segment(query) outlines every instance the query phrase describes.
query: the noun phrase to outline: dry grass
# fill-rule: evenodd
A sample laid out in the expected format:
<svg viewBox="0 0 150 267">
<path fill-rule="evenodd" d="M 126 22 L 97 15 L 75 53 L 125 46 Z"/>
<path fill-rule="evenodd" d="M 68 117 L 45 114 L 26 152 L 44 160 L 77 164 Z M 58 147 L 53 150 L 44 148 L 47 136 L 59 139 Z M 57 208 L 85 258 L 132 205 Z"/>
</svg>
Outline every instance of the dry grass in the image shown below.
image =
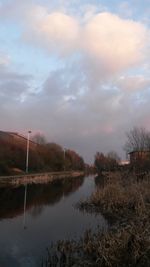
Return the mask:
<svg viewBox="0 0 150 267">
<path fill-rule="evenodd" d="M 129 219 L 129 217 L 138 216 L 143 216 L 148 211 L 150 203 L 150 178 L 137 182 L 136 179 L 130 178 L 126 179 L 117 174 L 115 178 L 111 175 L 107 179 L 104 187 L 99 187 L 92 195 L 88 200 L 79 203 L 79 208 L 89 210 L 92 206 L 93 211 L 99 209 L 103 214 L 108 215 L 112 217 L 117 217 Z"/>
<path fill-rule="evenodd" d="M 108 232 L 104 233 L 99 232 L 93 233 L 91 231 L 87 231 L 84 236 L 79 242 L 71 241 L 61 241 L 56 246 L 49 250 L 49 255 L 47 261 L 44 266 L 49 266 L 54 267 L 63 266 L 78 267 L 76 266 L 109 267 L 127 267 L 131 266 L 136 267 L 150 267 L 150 181 L 149 176 L 143 180 L 138 182 L 133 176 L 131 178 L 121 174 L 114 175 L 110 174 L 106 179 L 104 187 L 99 187 L 95 193 L 87 200 L 79 205 L 82 208 L 88 209 L 88 207 L 92 207 L 93 211 L 97 208 L 105 214 L 118 218 L 110 228 Z"/>
<path fill-rule="evenodd" d="M 52 250 L 50 249 L 48 253 L 48 258 L 46 262 L 43 266 L 50 267 L 61 267 L 59 266 L 70 267 L 80 266 L 84 267 L 88 266 L 97 267 L 127 267 L 131 266 L 136 267 L 150 267 L 150 225 L 148 221 L 144 219 L 144 220 L 133 222 L 125 226 L 122 225 L 119 229 L 112 229 L 110 232 L 102 234 L 101 231 L 93 234 L 91 231 L 87 231 L 84 236 L 79 242 L 71 241 L 62 241 L 57 244 Z"/>
</svg>

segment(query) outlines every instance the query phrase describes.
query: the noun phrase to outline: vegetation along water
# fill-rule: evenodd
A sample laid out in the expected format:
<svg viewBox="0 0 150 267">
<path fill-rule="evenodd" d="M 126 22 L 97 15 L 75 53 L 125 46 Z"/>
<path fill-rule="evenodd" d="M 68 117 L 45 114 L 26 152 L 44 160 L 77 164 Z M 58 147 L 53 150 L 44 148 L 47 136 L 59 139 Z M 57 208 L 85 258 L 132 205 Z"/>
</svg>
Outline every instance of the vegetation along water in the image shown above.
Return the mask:
<svg viewBox="0 0 150 267">
<path fill-rule="evenodd" d="M 94 214 L 89 214 L 78 210 L 75 206 L 80 199 L 84 199 L 90 196 L 92 192 L 94 192 L 96 186 L 95 183 L 94 176 L 89 176 L 84 178 L 80 177 L 57 180 L 52 183 L 46 184 L 36 184 L 28 185 L 27 190 L 27 198 L 25 214 L 25 221 L 24 218 L 24 191 L 25 189 L 23 185 L 18 187 L 6 187 L 0 189 L 0 207 L 1 205 L 0 216 L 0 266 L 15 267 L 34 266 L 41 266 L 42 260 L 47 258 L 47 248 L 51 246 L 51 242 L 55 242 L 61 239 L 79 239 L 86 229 L 96 229 L 98 224 L 101 230 L 107 229 L 107 222 L 102 215 L 95 216 Z"/>
</svg>

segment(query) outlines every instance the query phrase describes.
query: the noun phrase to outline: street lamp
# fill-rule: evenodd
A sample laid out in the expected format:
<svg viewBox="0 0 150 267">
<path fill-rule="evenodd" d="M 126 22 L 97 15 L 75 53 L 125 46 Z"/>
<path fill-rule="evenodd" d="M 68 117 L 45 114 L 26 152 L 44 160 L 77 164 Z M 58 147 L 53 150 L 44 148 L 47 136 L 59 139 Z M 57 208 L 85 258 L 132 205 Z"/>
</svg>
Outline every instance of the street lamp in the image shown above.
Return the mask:
<svg viewBox="0 0 150 267">
<path fill-rule="evenodd" d="M 24 200 L 24 213 L 23 224 L 25 230 L 26 228 L 26 221 L 25 223 L 26 219 L 26 207 L 27 193 L 27 182 L 25 185 Z M 28 169 L 29 155 L 29 149 L 30 135 L 31 131 L 28 131 L 27 143 L 27 147 L 26 160 L 26 175 L 28 173 Z"/>
<path fill-rule="evenodd" d="M 66 149 L 64 147 L 64 172 L 66 169 L 66 165 L 65 167 L 66 163 L 65 165 L 66 153 Z"/>
<path fill-rule="evenodd" d="M 30 135 L 31 131 L 28 131 L 27 143 L 27 147 L 26 160 L 26 173 L 28 173 L 28 169 L 29 155 L 29 147 Z"/>
</svg>

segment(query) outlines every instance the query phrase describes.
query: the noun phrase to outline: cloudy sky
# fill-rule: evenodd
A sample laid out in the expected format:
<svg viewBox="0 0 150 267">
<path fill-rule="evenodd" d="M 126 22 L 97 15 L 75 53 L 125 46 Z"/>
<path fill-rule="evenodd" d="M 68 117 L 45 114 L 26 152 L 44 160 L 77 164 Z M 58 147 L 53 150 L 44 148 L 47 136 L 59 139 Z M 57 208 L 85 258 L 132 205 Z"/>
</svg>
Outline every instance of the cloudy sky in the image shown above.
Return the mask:
<svg viewBox="0 0 150 267">
<path fill-rule="evenodd" d="M 0 0 L 0 120 L 1 130 L 16 131 L 25 134 L 29 128 L 34 132 L 41 132 L 46 136 L 47 140 L 59 143 L 64 147 L 74 149 L 84 157 L 86 161 L 91 162 L 96 151 L 101 151 L 106 153 L 111 150 L 117 151 L 120 155 L 124 157 L 123 146 L 126 139 L 125 133 L 134 126 L 141 126 L 150 130 L 150 9 L 150 0 L 132 0 L 128 1 L 106 0 Z"/>
</svg>

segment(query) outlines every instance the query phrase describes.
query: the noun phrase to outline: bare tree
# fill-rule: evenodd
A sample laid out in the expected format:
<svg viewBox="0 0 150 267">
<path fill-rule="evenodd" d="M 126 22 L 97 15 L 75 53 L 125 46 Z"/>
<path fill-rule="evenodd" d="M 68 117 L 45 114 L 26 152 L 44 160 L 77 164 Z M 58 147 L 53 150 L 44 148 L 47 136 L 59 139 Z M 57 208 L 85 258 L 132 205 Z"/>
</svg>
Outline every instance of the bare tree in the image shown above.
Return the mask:
<svg viewBox="0 0 150 267">
<path fill-rule="evenodd" d="M 146 137 L 145 140 L 146 138 L 145 143 L 147 150 L 149 150 L 150 152 L 150 133 L 148 131 L 146 134 Z"/>
<path fill-rule="evenodd" d="M 133 129 L 128 132 L 127 131 L 126 137 L 127 135 L 127 140 L 124 147 L 125 151 L 128 153 L 132 151 L 140 151 L 149 150 L 150 148 L 150 133 L 143 128 L 134 127 Z"/>
<path fill-rule="evenodd" d="M 110 151 L 107 155 L 107 157 L 116 161 L 116 163 L 119 163 L 120 162 L 120 158 L 117 153 L 118 152 L 112 151 Z"/>
</svg>

